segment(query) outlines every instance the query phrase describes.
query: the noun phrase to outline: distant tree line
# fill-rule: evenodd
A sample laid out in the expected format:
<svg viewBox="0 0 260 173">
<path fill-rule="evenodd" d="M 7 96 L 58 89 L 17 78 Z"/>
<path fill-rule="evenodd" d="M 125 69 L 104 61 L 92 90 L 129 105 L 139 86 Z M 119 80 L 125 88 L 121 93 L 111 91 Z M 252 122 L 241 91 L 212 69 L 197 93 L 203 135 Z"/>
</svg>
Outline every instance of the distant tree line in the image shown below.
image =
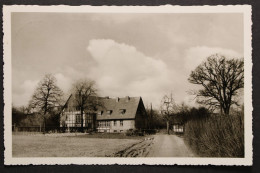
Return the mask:
<svg viewBox="0 0 260 173">
<path fill-rule="evenodd" d="M 165 114 L 163 111 L 155 109 L 147 108 L 146 109 L 147 114 L 148 118 L 148 128 L 153 129 L 166 129 L 168 134 L 169 134 L 173 124 L 184 124 L 188 122 L 189 121 L 196 120 L 200 120 L 208 118 L 211 114 L 211 113 L 207 108 L 203 107 L 197 107 L 199 108 L 193 107 L 189 107 L 183 103 L 180 105 L 176 105 L 174 106 L 175 110 L 169 111 L 171 113 Z"/>
</svg>

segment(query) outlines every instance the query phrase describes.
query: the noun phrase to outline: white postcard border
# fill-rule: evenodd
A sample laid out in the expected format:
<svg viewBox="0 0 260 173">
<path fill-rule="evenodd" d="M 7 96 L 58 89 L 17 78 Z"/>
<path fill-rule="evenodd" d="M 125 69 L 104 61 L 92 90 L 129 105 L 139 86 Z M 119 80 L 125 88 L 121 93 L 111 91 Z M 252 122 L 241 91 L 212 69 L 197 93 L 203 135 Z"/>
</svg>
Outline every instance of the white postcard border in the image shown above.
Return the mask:
<svg viewBox="0 0 260 173">
<path fill-rule="evenodd" d="M 14 5 L 12 6 L 3 6 L 3 27 L 4 37 L 3 41 L 4 49 L 4 142 L 5 150 L 4 154 L 5 158 L 4 161 L 5 165 L 27 165 L 31 164 L 36 165 L 46 164 L 50 165 L 61 164 L 84 164 L 88 165 L 92 164 L 99 165 L 115 164 L 130 165 L 138 165 L 142 164 L 153 165 L 173 165 L 175 164 L 182 165 L 252 165 L 252 156 L 253 152 L 252 143 L 253 138 L 252 131 L 252 112 L 253 108 L 252 103 L 252 48 L 251 44 L 252 36 L 251 27 L 252 23 L 251 16 L 251 5 L 234 5 L 222 6 L 173 6 L 169 5 L 163 6 L 120 6 L 122 7 L 114 6 L 76 6 L 66 6 L 62 5 L 58 6 L 36 6 Z M 11 118 L 12 88 L 11 45 L 11 12 L 47 12 L 70 13 L 244 13 L 244 44 L 245 82 L 244 91 L 245 117 L 245 158 L 181 158 L 177 157 L 169 158 L 120 158 L 88 157 L 62 157 L 52 158 L 54 157 L 36 158 L 31 157 L 25 158 L 16 158 L 12 157 L 12 131 Z"/>
</svg>

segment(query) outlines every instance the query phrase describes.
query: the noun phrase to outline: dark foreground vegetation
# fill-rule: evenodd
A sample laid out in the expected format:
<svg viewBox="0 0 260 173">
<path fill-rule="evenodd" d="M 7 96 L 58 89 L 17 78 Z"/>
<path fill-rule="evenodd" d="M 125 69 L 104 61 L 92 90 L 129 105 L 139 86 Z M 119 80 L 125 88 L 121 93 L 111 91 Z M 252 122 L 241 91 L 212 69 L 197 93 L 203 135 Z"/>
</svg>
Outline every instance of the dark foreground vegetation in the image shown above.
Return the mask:
<svg viewBox="0 0 260 173">
<path fill-rule="evenodd" d="M 199 119 L 195 119 L 188 121 L 185 125 L 185 134 L 184 136 L 185 140 L 194 152 L 200 156 L 205 157 L 244 157 L 244 115 L 241 111 L 236 113 L 233 113 L 229 115 L 214 114 L 205 118 Z"/>
</svg>

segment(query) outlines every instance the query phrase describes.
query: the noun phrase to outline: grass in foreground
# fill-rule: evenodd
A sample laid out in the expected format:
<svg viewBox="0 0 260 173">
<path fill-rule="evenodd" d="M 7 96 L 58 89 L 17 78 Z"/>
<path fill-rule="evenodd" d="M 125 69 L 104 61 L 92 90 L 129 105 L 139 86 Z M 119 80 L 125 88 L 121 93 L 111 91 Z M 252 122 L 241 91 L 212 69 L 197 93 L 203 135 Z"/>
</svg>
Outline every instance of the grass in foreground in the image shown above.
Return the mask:
<svg viewBox="0 0 260 173">
<path fill-rule="evenodd" d="M 38 136 L 13 135 L 13 143 L 12 147 L 13 151 L 13 157 L 98 157 L 113 156 L 117 152 L 126 148 L 136 143 L 140 142 L 141 138 L 130 139 L 129 138 L 116 138 L 111 134 L 102 136 L 102 134 L 97 134 L 90 137 L 90 135 L 79 136 L 71 137 L 60 137 Z M 103 137 L 98 138 L 98 135 L 100 135 Z M 110 137 L 114 137 L 113 139 Z"/>
</svg>

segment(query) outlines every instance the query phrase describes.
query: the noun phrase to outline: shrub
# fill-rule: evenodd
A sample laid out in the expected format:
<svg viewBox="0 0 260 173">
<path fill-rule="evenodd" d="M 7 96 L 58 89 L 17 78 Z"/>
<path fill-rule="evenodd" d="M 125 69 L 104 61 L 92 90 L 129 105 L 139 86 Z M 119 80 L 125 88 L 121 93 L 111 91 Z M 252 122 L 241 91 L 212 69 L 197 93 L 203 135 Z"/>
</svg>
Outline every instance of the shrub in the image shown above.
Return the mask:
<svg viewBox="0 0 260 173">
<path fill-rule="evenodd" d="M 126 131 L 125 135 L 128 136 L 144 136 L 144 132 L 140 130 L 134 129 L 136 130 L 130 129 Z"/>
<path fill-rule="evenodd" d="M 185 134 L 184 136 L 185 140 L 191 147 L 199 156 L 208 157 L 244 157 L 244 121 L 243 114 L 235 114 L 231 115 L 213 115 L 207 118 L 198 120 L 192 120 L 187 122 L 185 126 Z"/>
<path fill-rule="evenodd" d="M 133 136 L 134 133 L 133 129 L 130 129 L 126 131 L 125 135 L 128 136 Z"/>
<path fill-rule="evenodd" d="M 153 135 L 151 134 L 156 134 L 156 130 L 154 129 L 146 129 L 142 131 L 146 134 Z"/>
</svg>

